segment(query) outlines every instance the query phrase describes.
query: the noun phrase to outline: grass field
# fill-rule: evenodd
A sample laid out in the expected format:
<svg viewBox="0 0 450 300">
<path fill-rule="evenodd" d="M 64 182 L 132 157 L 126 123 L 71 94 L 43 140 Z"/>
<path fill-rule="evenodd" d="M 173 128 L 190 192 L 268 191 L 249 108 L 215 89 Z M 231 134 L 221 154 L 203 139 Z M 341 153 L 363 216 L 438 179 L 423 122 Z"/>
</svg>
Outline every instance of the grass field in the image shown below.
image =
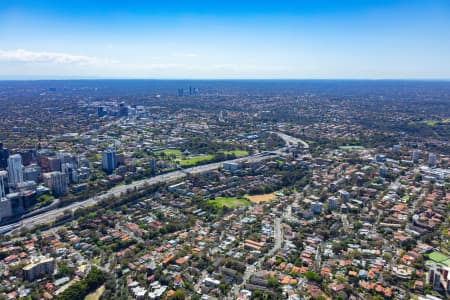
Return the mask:
<svg viewBox="0 0 450 300">
<path fill-rule="evenodd" d="M 248 151 L 242 150 L 235 150 L 231 151 L 224 151 L 224 154 L 233 154 L 237 157 L 241 157 L 246 156 L 249 154 Z"/>
<path fill-rule="evenodd" d="M 191 156 L 184 158 L 183 157 L 181 150 L 175 149 L 167 149 L 165 150 L 156 151 L 155 154 L 159 156 L 162 152 L 167 157 L 175 156 L 175 158 L 179 163 L 181 167 L 190 167 L 202 162 L 210 161 L 214 159 L 214 155 L 210 154 Z M 242 150 L 234 150 L 232 151 L 224 151 L 224 154 L 233 154 L 237 157 L 242 157 L 248 155 L 248 151 Z"/>
<path fill-rule="evenodd" d="M 343 150 L 361 150 L 365 148 L 361 146 L 360 146 L 340 146 L 339 148 Z"/>
<path fill-rule="evenodd" d="M 94 292 L 90 294 L 85 297 L 85 300 L 98 300 L 101 296 L 103 293 L 105 289 L 105 285 L 102 285 Z"/>
<path fill-rule="evenodd" d="M 269 194 L 260 195 L 256 195 L 250 196 L 251 195 L 246 195 L 245 198 L 251 201 L 251 202 L 259 204 L 259 203 L 272 201 L 273 200 L 277 198 L 277 194 L 276 196 L 275 193 L 271 193 Z"/>
<path fill-rule="evenodd" d="M 438 122 L 439 121 L 433 120 L 425 120 L 424 123 L 429 126 L 435 126 Z"/>
<path fill-rule="evenodd" d="M 163 153 L 167 156 L 175 155 L 177 158 L 181 158 L 182 155 L 181 150 L 175 149 L 165 149 L 167 150 L 156 151 L 155 154 L 157 155 L 161 155 L 159 154 Z"/>
<path fill-rule="evenodd" d="M 228 197 L 219 197 L 214 200 L 209 200 L 208 203 L 210 203 L 214 204 L 219 207 L 228 206 L 226 207 L 233 208 L 241 206 L 249 206 L 250 204 L 248 200 L 242 198 Z"/>
<path fill-rule="evenodd" d="M 204 161 L 208 161 L 213 159 L 214 157 L 214 155 L 203 155 L 199 156 L 195 156 L 180 160 L 180 164 L 182 167 L 193 166 L 200 162 Z"/>
</svg>

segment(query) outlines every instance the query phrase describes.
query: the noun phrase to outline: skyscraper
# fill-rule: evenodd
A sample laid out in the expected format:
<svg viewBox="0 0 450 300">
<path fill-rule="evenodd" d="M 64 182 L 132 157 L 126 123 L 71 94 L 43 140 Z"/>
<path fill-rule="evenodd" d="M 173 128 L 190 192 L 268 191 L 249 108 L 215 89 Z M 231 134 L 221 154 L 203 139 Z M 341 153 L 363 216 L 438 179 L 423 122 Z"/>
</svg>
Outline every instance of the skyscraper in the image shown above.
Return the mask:
<svg viewBox="0 0 450 300">
<path fill-rule="evenodd" d="M 429 153 L 428 162 L 429 167 L 434 167 L 436 165 L 436 161 L 437 157 L 436 154 L 432 153 Z"/>
<path fill-rule="evenodd" d="M 8 171 L 9 183 L 11 186 L 15 186 L 19 183 L 23 182 L 23 172 L 22 159 L 20 154 L 16 154 L 11 156 L 8 158 Z"/>
<path fill-rule="evenodd" d="M 418 149 L 414 149 L 416 150 L 413 150 L 412 157 L 412 159 L 414 163 L 418 163 L 419 161 L 420 155 L 420 151 Z"/>
<path fill-rule="evenodd" d="M 122 117 L 127 117 L 129 112 L 128 106 L 126 106 L 124 102 L 121 102 L 119 105 L 119 116 Z"/>
<path fill-rule="evenodd" d="M 117 165 L 116 162 L 116 157 L 115 150 L 112 148 L 108 148 L 107 150 L 102 153 L 102 167 L 105 172 L 110 173 L 115 169 Z"/>
<path fill-rule="evenodd" d="M 6 197 L 6 193 L 7 177 L 7 171 L 0 171 L 0 200 L 5 197 Z"/>
<path fill-rule="evenodd" d="M 49 187 L 53 194 L 57 196 L 63 195 L 67 190 L 68 184 L 68 176 L 64 173 L 57 171 L 53 172 L 43 174 L 45 184 Z"/>
<path fill-rule="evenodd" d="M 0 169 L 6 169 L 8 164 L 9 150 L 3 147 L 3 143 L 0 142 Z"/>
<path fill-rule="evenodd" d="M 103 106 L 99 106 L 98 108 L 97 106 L 97 113 L 98 117 L 102 117 L 106 115 L 106 112 L 104 107 Z"/>
</svg>

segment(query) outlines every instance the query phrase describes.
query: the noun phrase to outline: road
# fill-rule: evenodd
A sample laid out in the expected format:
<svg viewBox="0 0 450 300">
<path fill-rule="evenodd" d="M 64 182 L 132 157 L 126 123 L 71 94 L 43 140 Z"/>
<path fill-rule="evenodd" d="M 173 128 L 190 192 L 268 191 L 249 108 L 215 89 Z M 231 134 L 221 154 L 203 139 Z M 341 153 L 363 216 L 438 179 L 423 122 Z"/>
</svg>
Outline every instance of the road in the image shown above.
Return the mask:
<svg viewBox="0 0 450 300">
<path fill-rule="evenodd" d="M 271 257 L 278 251 L 280 250 L 283 242 L 283 235 L 281 223 L 281 218 L 276 218 L 274 222 L 274 237 L 275 241 L 274 245 L 268 253 L 267 256 Z M 243 280 L 241 284 L 234 287 L 231 291 L 236 297 L 244 284 L 245 285 L 250 278 L 256 271 L 261 265 L 264 260 L 265 256 L 263 256 L 255 263 L 247 267 L 243 275 Z M 230 299 L 230 297 L 227 298 Z"/>
<path fill-rule="evenodd" d="M 348 231 L 349 223 L 348 218 L 346 214 L 339 214 L 340 217 L 343 224 L 343 228 L 346 233 Z"/>
<path fill-rule="evenodd" d="M 45 212 L 41 214 L 28 218 L 24 218 L 21 222 L 0 227 L 0 233 L 4 230 L 10 230 L 10 228 L 15 228 L 14 232 L 22 228 L 31 228 L 37 225 L 47 223 L 55 220 L 64 214 L 64 211 L 74 211 L 79 208 L 93 206 L 102 200 L 112 196 L 119 197 L 128 190 L 140 189 L 148 185 L 152 185 L 164 182 L 170 182 L 181 179 L 187 176 L 187 174 L 195 174 L 215 170 L 221 167 L 224 162 L 241 162 L 245 161 L 256 162 L 272 158 L 278 156 L 278 152 L 274 152 L 274 154 L 268 155 L 262 155 L 258 154 L 221 162 L 212 163 L 179 170 L 160 175 L 147 179 L 140 180 L 127 185 L 115 186 L 108 191 L 98 196 L 95 196 L 86 200 L 74 203 L 64 207 Z"/>
<path fill-rule="evenodd" d="M 112 188 L 108 191 L 98 196 L 95 196 L 86 200 L 74 203 L 64 207 L 45 212 L 41 214 L 31 217 L 22 219 L 21 222 L 6 225 L 0 228 L 0 234 L 7 232 L 14 228 L 13 232 L 14 232 L 23 228 L 31 228 L 37 225 L 47 223 L 53 221 L 64 214 L 64 211 L 74 211 L 79 208 L 92 206 L 111 196 L 119 197 L 128 190 L 140 189 L 148 185 L 152 185 L 164 182 L 169 182 L 181 179 L 187 176 L 187 174 L 197 174 L 218 169 L 226 162 L 241 162 L 245 161 L 256 162 L 274 158 L 283 154 L 284 147 L 278 150 L 270 152 L 270 154 L 257 154 L 226 161 L 207 164 L 170 172 L 147 179 L 140 180 L 127 185 L 117 186 Z M 299 143 L 303 144 L 304 148 L 309 148 L 309 145 L 304 141 L 280 132 L 276 132 L 285 142 L 287 146 L 294 145 Z"/>
<path fill-rule="evenodd" d="M 274 247 L 270 250 L 268 254 L 269 256 L 273 256 L 279 249 L 280 251 L 283 241 L 283 235 L 281 225 L 281 218 L 276 218 L 274 224 L 274 236 L 275 240 Z"/>
<path fill-rule="evenodd" d="M 289 146 L 291 145 L 295 145 L 302 144 L 304 149 L 309 149 L 309 144 L 304 141 L 298 138 L 296 138 L 280 132 L 275 132 L 279 137 L 283 139 L 285 143 Z"/>
</svg>

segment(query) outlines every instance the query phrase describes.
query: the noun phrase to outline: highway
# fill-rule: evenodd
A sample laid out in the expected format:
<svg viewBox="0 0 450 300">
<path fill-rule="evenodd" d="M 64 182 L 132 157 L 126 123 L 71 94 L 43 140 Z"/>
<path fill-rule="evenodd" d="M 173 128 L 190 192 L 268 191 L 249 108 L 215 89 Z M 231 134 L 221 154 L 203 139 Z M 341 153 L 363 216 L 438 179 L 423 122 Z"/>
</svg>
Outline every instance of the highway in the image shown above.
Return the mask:
<svg viewBox="0 0 450 300">
<path fill-rule="evenodd" d="M 86 200 L 74 203 L 64 207 L 45 212 L 41 214 L 31 217 L 22 219 L 22 221 L 14 224 L 11 224 L 0 227 L 0 233 L 3 232 L 10 231 L 13 227 L 15 232 L 21 228 L 31 228 L 37 225 L 47 223 L 55 220 L 64 214 L 64 211 L 74 211 L 79 208 L 93 206 L 102 200 L 112 196 L 120 197 L 122 193 L 126 193 L 129 190 L 140 189 L 147 185 L 152 185 L 164 182 L 170 182 L 181 179 L 187 176 L 187 174 L 195 174 L 215 170 L 221 167 L 224 162 L 241 162 L 245 161 L 256 162 L 273 158 L 279 155 L 279 152 L 274 152 L 274 154 L 266 155 L 257 154 L 227 161 L 207 164 L 170 172 L 146 179 L 134 182 L 130 184 L 113 187 L 108 191 L 98 196 L 95 196 Z"/>
<path fill-rule="evenodd" d="M 22 219 L 21 222 L 10 224 L 0 227 L 0 234 L 10 231 L 13 227 L 15 232 L 21 228 L 31 228 L 37 225 L 47 223 L 55 220 L 64 214 L 64 211 L 74 211 L 79 208 L 93 206 L 102 200 L 112 196 L 120 197 L 122 193 L 126 193 L 129 190 L 140 189 L 147 185 L 152 185 L 164 182 L 170 182 L 181 179 L 187 176 L 187 174 L 197 174 L 218 169 L 226 162 L 241 162 L 245 161 L 256 162 L 274 158 L 282 154 L 286 147 L 267 153 L 261 153 L 221 162 L 217 162 L 178 170 L 156 176 L 131 183 L 132 184 L 117 186 L 112 188 L 108 191 L 98 196 L 95 196 L 86 200 L 74 203 L 67 206 L 42 213 L 32 217 Z M 301 144 L 307 149 L 310 146 L 304 141 L 280 132 L 276 132 L 285 142 L 287 146 Z"/>
<path fill-rule="evenodd" d="M 305 141 L 298 138 L 293 137 L 288 135 L 281 132 L 273 132 L 275 133 L 281 138 L 284 140 L 284 141 L 288 146 L 302 144 L 304 149 L 309 149 L 309 144 L 305 142 Z"/>
</svg>

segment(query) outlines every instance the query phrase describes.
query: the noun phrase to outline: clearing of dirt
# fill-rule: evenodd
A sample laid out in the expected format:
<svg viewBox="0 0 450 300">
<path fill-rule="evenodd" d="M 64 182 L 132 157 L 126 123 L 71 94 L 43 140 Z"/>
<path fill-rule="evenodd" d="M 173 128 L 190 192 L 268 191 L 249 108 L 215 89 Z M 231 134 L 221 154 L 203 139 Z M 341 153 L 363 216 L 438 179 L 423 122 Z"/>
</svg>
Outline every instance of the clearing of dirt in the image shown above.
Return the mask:
<svg viewBox="0 0 450 300">
<path fill-rule="evenodd" d="M 270 194 L 257 195 L 249 196 L 251 195 L 246 195 L 245 198 L 246 198 L 252 202 L 255 203 L 260 204 L 258 203 L 268 202 L 273 200 L 277 198 L 277 197 L 274 193 L 270 193 Z"/>
</svg>

